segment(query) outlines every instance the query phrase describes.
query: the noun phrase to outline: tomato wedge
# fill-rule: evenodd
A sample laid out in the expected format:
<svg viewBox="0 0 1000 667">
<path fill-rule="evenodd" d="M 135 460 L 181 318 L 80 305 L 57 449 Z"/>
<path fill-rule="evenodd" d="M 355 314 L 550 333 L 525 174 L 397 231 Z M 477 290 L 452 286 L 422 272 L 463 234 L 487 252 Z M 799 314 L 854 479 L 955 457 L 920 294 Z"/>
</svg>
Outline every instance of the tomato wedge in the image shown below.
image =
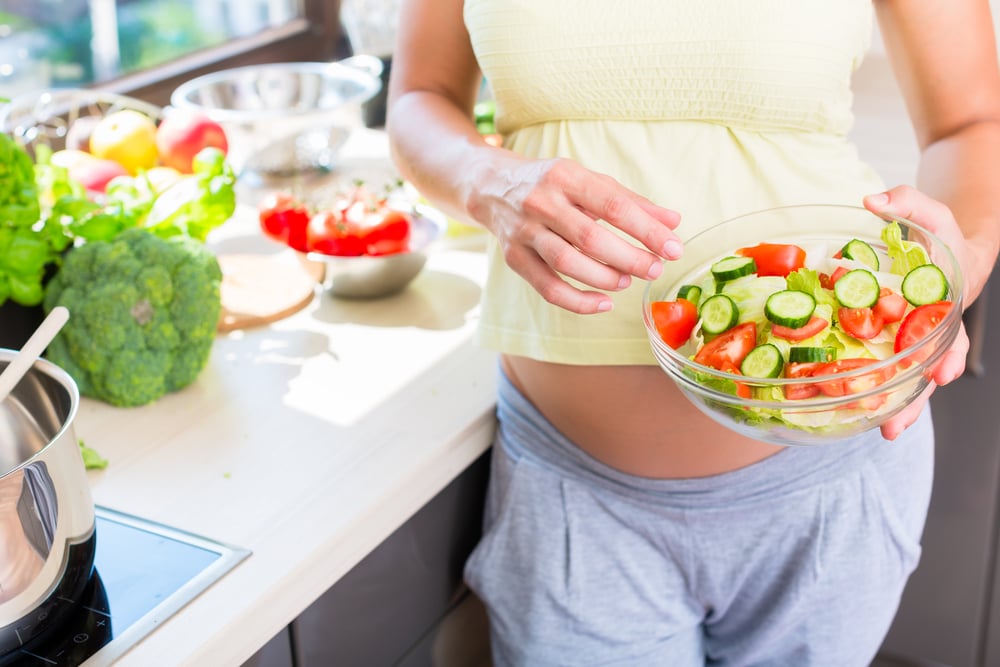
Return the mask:
<svg viewBox="0 0 1000 667">
<path fill-rule="evenodd" d="M 952 302 L 945 301 L 923 305 L 916 308 L 906 315 L 900 324 L 894 342 L 894 351 L 898 353 L 914 345 L 926 336 L 944 320 L 953 306 Z M 903 365 L 923 362 L 933 353 L 933 347 L 929 348 L 918 349 L 908 355 Z"/>
<path fill-rule="evenodd" d="M 698 319 L 697 308 L 690 300 L 679 298 L 673 301 L 658 301 L 651 304 L 651 314 L 658 333 L 661 339 L 672 348 L 676 349 L 682 345 L 689 339 Z"/>
<path fill-rule="evenodd" d="M 881 332 L 885 324 L 882 318 L 878 316 L 872 308 L 850 308 L 840 307 L 838 311 L 837 319 L 842 329 L 847 333 L 857 339 L 866 340 L 872 339 Z"/>
<path fill-rule="evenodd" d="M 763 242 L 755 246 L 737 249 L 736 254 L 754 259 L 757 267 L 757 275 L 762 276 L 780 276 L 785 277 L 790 273 L 805 266 L 806 253 L 803 249 L 795 245 Z"/>
<path fill-rule="evenodd" d="M 815 383 L 821 393 L 830 396 L 837 397 L 866 391 L 890 379 L 893 373 L 892 369 L 881 369 L 869 373 L 865 373 L 845 379 L 829 380 Z M 848 358 L 829 362 L 822 362 L 811 372 L 811 377 L 815 378 L 842 373 L 855 370 L 875 363 L 879 360 L 871 358 Z"/>
<path fill-rule="evenodd" d="M 756 345 L 757 332 L 755 323 L 751 321 L 736 326 L 720 334 L 703 346 L 696 354 L 695 361 L 700 364 L 721 370 L 727 362 L 738 369 L 743 359 Z"/>
<path fill-rule="evenodd" d="M 736 388 L 736 395 L 741 398 L 748 399 L 752 398 L 752 390 L 747 384 L 740 382 L 734 380 Z M 723 361 L 719 370 L 739 376 L 742 374 L 737 366 L 727 361 Z"/>
<path fill-rule="evenodd" d="M 883 320 L 886 324 L 900 321 L 903 317 L 906 310 L 907 303 L 903 296 L 894 292 L 890 288 L 884 287 L 880 291 L 880 295 L 876 304 L 873 308 L 874 314 Z"/>
<path fill-rule="evenodd" d="M 841 277 L 848 272 L 848 269 L 842 266 L 838 266 L 831 275 L 820 272 L 818 276 L 821 286 L 826 289 L 833 289 L 836 282 Z"/>
<path fill-rule="evenodd" d="M 806 324 L 801 327 L 795 328 L 786 327 L 781 325 L 773 324 L 771 331 L 776 336 L 791 341 L 800 341 L 811 337 L 821 332 L 827 327 L 828 323 L 825 319 L 814 315 Z"/>
<path fill-rule="evenodd" d="M 820 392 L 819 387 L 811 383 L 809 384 L 789 384 L 784 387 L 784 394 L 786 399 L 791 400 L 797 400 L 809 398 L 817 396 Z M 787 378 L 810 377 L 815 370 L 825 362 L 792 362 L 785 365 L 785 375 Z"/>
</svg>

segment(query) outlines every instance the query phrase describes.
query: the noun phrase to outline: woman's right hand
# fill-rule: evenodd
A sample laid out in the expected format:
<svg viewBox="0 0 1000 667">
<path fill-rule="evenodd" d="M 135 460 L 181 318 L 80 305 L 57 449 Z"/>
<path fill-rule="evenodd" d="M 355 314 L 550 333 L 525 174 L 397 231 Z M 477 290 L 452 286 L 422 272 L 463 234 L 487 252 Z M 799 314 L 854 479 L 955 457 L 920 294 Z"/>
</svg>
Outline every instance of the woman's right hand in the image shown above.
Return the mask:
<svg viewBox="0 0 1000 667">
<path fill-rule="evenodd" d="M 569 159 L 527 160 L 502 149 L 488 148 L 493 153 L 488 169 L 482 170 L 465 203 L 472 217 L 496 237 L 508 265 L 523 278 L 548 302 L 576 313 L 587 314 L 609 311 L 613 302 L 606 292 L 625 289 L 633 278 L 654 279 L 662 273 L 662 259 L 677 259 L 683 248 L 674 231 L 681 216 L 627 189 L 613 178 L 589 170 Z M 620 234 L 597 221 L 600 220 L 624 234 Z M 567 278 L 582 284 L 583 289 L 570 282 Z"/>
</svg>

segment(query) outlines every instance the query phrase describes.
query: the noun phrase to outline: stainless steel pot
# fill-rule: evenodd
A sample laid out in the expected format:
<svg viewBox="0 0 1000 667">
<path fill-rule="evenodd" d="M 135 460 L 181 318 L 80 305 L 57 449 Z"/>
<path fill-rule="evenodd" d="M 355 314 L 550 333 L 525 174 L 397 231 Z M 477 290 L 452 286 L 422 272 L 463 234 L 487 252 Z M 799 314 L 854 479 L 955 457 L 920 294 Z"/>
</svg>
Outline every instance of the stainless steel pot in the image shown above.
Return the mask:
<svg viewBox="0 0 1000 667">
<path fill-rule="evenodd" d="M 6 399 L 0 402 L 0 656 L 41 637 L 57 627 L 79 598 L 92 573 L 96 544 L 94 505 L 73 424 L 79 403 L 79 393 L 75 383 L 65 371 L 48 361 L 38 360 Z M 17 352 L 0 348 L 0 371 L 7 367 Z"/>
</svg>

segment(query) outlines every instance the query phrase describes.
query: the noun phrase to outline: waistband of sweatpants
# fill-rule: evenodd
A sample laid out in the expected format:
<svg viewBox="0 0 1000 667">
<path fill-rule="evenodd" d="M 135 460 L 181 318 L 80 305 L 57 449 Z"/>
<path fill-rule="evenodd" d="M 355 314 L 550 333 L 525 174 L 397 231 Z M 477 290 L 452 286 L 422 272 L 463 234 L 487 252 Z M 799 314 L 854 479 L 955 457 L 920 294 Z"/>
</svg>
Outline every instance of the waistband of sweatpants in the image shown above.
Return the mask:
<svg viewBox="0 0 1000 667">
<path fill-rule="evenodd" d="M 498 442 L 514 460 L 522 459 L 628 496 L 639 496 L 643 501 L 681 508 L 702 508 L 763 501 L 795 493 L 859 470 L 867 461 L 901 454 L 896 448 L 905 447 L 906 432 L 894 442 L 885 441 L 876 429 L 843 441 L 815 446 L 788 446 L 768 458 L 740 469 L 706 477 L 670 479 L 640 477 L 619 471 L 592 457 L 574 444 L 553 426 L 510 382 L 500 370 L 498 384 Z M 929 428 L 929 417 L 922 427 Z M 912 426 L 907 432 L 921 430 Z"/>
</svg>

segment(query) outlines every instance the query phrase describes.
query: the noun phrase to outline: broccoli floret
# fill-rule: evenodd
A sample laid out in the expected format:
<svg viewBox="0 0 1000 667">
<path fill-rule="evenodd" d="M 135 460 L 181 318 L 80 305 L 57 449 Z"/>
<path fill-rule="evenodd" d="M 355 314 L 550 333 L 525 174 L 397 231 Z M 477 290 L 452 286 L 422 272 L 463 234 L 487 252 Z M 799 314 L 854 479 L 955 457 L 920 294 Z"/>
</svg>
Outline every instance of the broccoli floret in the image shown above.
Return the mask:
<svg viewBox="0 0 1000 667">
<path fill-rule="evenodd" d="M 124 231 L 110 241 L 92 241 L 73 249 L 47 287 L 44 307 L 47 312 L 62 304 L 71 312 L 69 321 L 48 348 L 47 357 L 74 378 L 82 394 L 119 406 L 141 406 L 192 383 L 207 364 L 221 311 L 220 290 L 222 275 L 216 256 L 201 243 L 185 235 L 162 238 L 140 227 Z"/>
</svg>

